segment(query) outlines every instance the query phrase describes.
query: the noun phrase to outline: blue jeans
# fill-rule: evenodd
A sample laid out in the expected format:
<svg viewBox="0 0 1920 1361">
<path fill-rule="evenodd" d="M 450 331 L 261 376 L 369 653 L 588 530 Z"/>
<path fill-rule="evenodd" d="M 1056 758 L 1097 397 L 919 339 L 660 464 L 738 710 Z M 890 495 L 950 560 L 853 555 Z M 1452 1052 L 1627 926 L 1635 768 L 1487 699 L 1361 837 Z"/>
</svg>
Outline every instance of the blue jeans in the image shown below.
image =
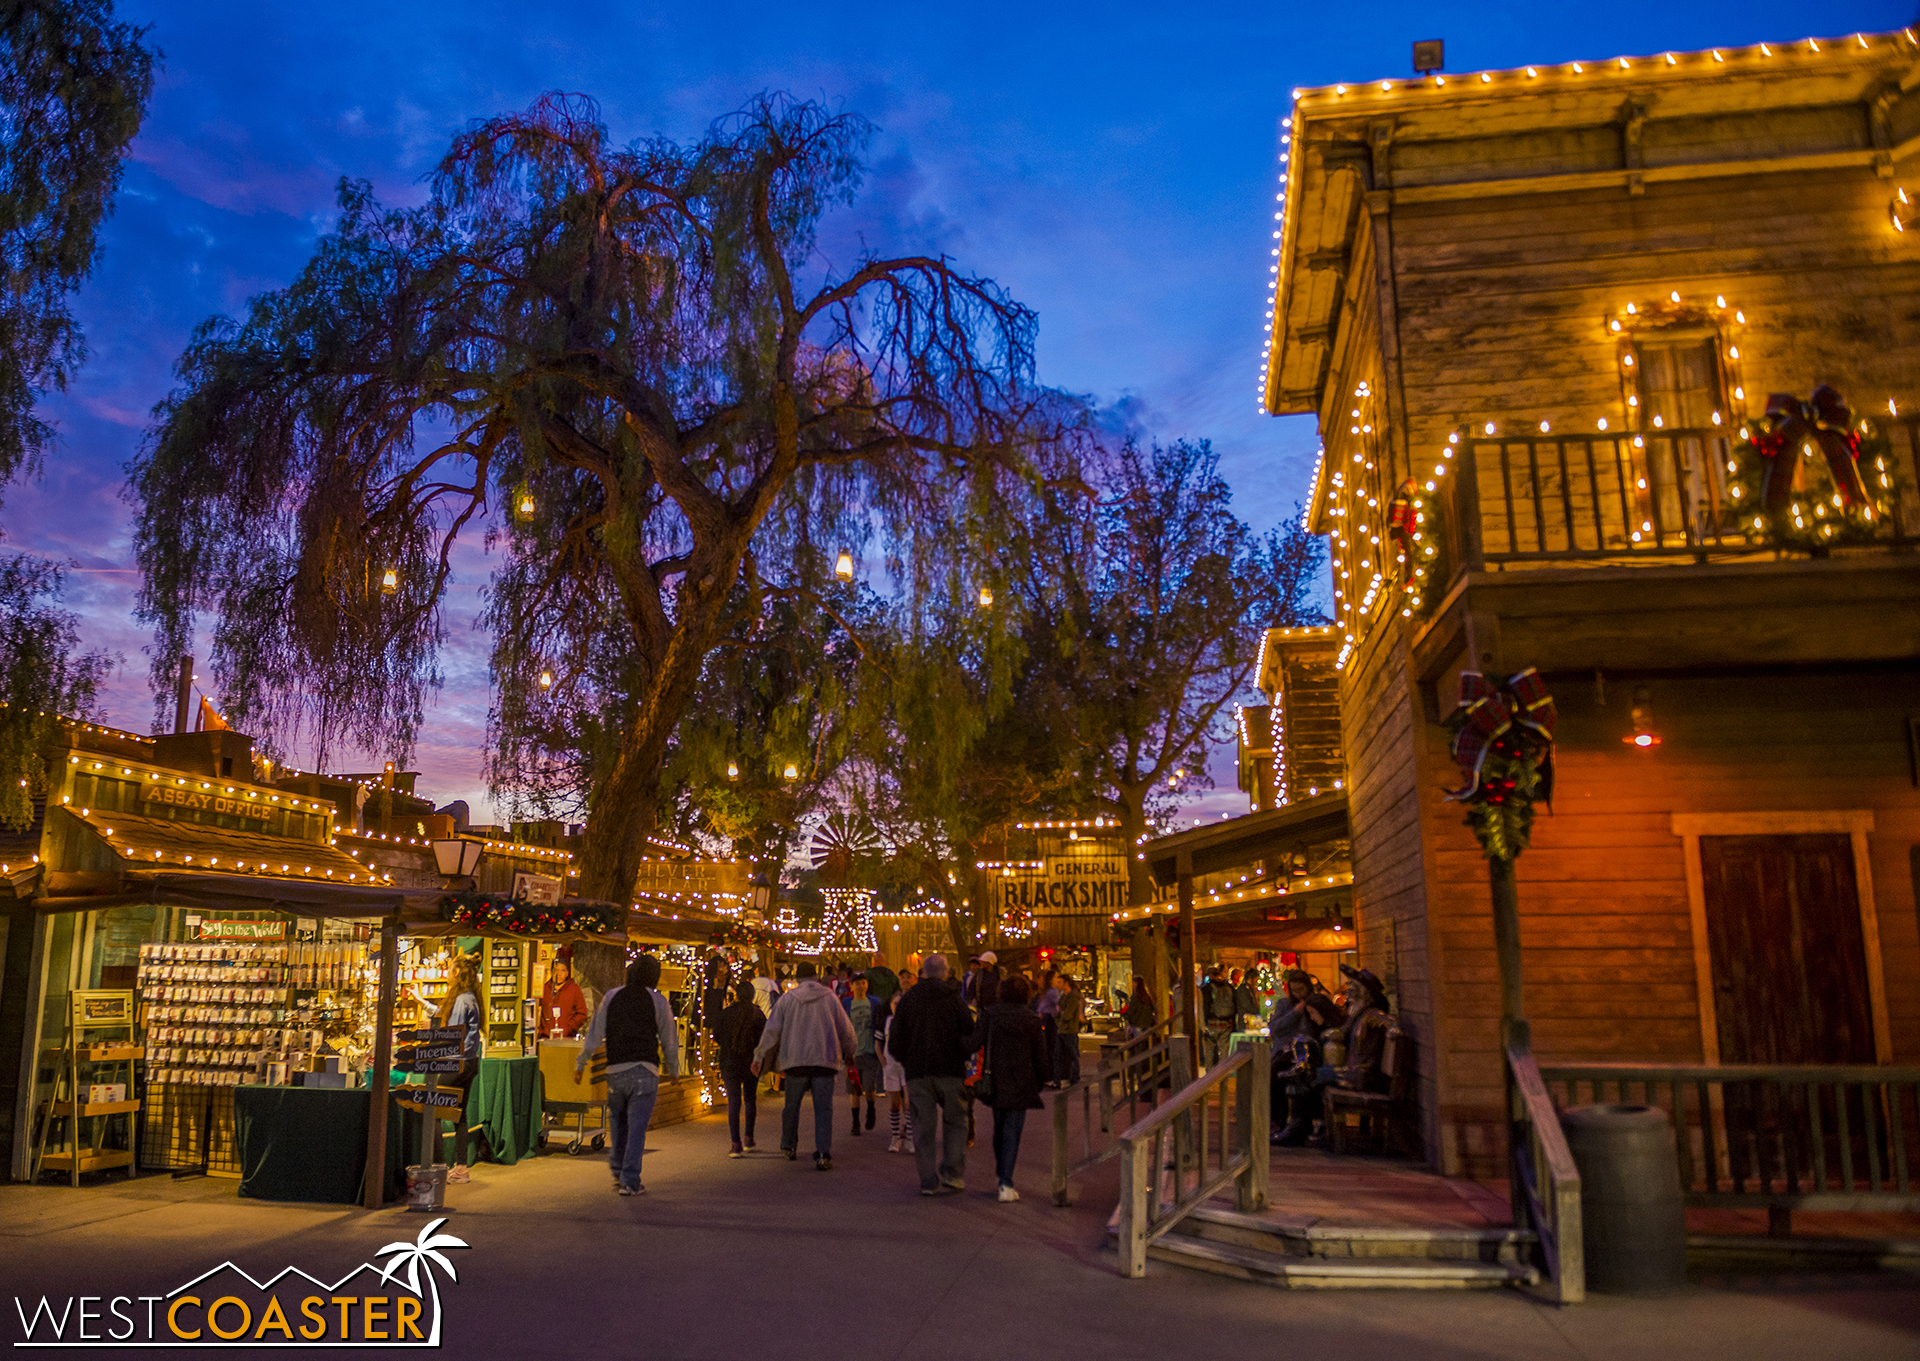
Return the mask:
<svg viewBox="0 0 1920 1361">
<path fill-rule="evenodd" d="M 745 1142 L 751 1144 L 754 1139 L 759 1079 L 749 1071 L 743 1070 L 736 1074 L 723 1072 L 723 1084 L 726 1096 L 728 1128 L 731 1143 L 736 1146 L 741 1145 L 743 1123 Z"/>
<path fill-rule="evenodd" d="M 794 1069 L 785 1071 L 785 1103 L 783 1111 L 781 1147 L 785 1151 L 798 1151 L 800 1109 L 803 1096 L 811 1091 L 814 1113 L 814 1139 L 816 1156 L 830 1156 L 834 1114 L 833 1099 L 836 1075 L 834 1070 L 812 1070 Z"/>
<path fill-rule="evenodd" d="M 1003 1110 L 995 1108 L 992 1140 L 999 1186 L 1013 1186 L 1014 1172 L 1028 1109 L 1021 1108 Z"/>
<path fill-rule="evenodd" d="M 629 1190 L 638 1190 L 642 1184 L 641 1171 L 647 1130 L 659 1091 L 659 1075 L 643 1066 L 607 1074 L 607 1107 L 611 1129 L 610 1164 L 614 1178 Z"/>
</svg>

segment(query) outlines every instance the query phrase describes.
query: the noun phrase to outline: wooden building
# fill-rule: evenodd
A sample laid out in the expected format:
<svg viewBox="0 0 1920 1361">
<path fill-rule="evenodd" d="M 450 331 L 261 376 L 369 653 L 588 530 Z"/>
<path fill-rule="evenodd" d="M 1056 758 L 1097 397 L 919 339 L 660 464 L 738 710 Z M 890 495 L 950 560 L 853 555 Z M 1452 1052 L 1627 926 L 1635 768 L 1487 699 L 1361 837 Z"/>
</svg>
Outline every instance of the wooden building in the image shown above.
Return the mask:
<svg viewBox="0 0 1920 1361">
<path fill-rule="evenodd" d="M 1499 999 L 1485 860 L 1446 790 L 1461 783 L 1443 725 L 1463 671 L 1542 671 L 1559 706 L 1557 790 L 1518 863 L 1527 1008 L 1540 1061 L 1920 1062 L 1920 574 L 1915 415 L 1920 406 L 1920 230 L 1907 229 L 1920 179 L 1920 48 L 1901 32 L 1300 89 L 1285 129 L 1262 408 L 1316 417 L 1325 442 L 1308 513 L 1330 542 L 1361 960 L 1399 979 L 1402 1021 L 1416 1035 L 1422 1138 L 1436 1167 L 1488 1176 L 1504 1163 Z M 1838 438 L 1859 437 L 1865 499 L 1849 494 L 1821 424 Z M 1819 384 L 1838 390 L 1853 411 L 1809 405 Z M 1757 516 L 1761 476 L 1782 494 Z"/>
</svg>

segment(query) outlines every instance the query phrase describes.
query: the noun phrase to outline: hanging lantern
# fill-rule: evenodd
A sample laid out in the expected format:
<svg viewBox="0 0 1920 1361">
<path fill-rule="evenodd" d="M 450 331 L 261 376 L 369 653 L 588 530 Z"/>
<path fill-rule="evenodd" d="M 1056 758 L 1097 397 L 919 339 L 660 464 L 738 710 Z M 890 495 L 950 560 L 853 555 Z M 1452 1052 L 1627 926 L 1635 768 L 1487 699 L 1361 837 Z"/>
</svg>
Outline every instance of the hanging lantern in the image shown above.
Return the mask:
<svg viewBox="0 0 1920 1361">
<path fill-rule="evenodd" d="M 540 674 L 538 680 L 538 684 L 543 691 L 550 690 L 554 682 L 554 679 L 551 672 L 543 670 Z"/>
<path fill-rule="evenodd" d="M 978 593 L 978 604 L 981 609 L 988 609 L 992 607 L 994 599 L 993 593 L 990 587 L 982 586 Z"/>
<path fill-rule="evenodd" d="M 737 762 L 729 761 L 727 768 L 727 778 L 730 780 L 738 780 L 740 772 Z"/>
<path fill-rule="evenodd" d="M 783 777 L 789 781 L 793 781 L 799 779 L 799 773 L 797 767 L 794 763 L 788 763 L 785 767 L 783 773 Z"/>
<path fill-rule="evenodd" d="M 514 496 L 514 518 L 521 523 L 531 522 L 535 514 L 536 502 L 530 490 L 523 487 Z"/>
<path fill-rule="evenodd" d="M 397 569 L 389 566 L 383 572 L 380 584 L 381 592 L 386 595 L 395 595 L 399 588 L 399 579 Z"/>
<path fill-rule="evenodd" d="M 834 570 L 836 577 L 843 582 L 851 582 L 854 575 L 854 563 L 849 551 L 842 550 L 837 557 Z"/>
</svg>

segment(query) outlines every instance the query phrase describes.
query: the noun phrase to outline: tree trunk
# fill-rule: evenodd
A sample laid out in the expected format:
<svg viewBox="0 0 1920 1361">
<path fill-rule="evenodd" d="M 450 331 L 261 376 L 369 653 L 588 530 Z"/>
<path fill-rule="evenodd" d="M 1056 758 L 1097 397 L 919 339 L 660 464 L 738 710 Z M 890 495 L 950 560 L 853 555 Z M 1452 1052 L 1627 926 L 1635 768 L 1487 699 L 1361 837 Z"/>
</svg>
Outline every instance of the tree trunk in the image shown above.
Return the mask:
<svg viewBox="0 0 1920 1361">
<path fill-rule="evenodd" d="M 1143 844 L 1141 840 L 1149 831 L 1144 815 L 1144 802 L 1149 786 L 1120 786 L 1118 800 L 1121 806 L 1121 822 L 1129 872 L 1128 906 L 1135 908 L 1145 906 L 1153 902 L 1153 886 L 1143 857 Z"/>
</svg>

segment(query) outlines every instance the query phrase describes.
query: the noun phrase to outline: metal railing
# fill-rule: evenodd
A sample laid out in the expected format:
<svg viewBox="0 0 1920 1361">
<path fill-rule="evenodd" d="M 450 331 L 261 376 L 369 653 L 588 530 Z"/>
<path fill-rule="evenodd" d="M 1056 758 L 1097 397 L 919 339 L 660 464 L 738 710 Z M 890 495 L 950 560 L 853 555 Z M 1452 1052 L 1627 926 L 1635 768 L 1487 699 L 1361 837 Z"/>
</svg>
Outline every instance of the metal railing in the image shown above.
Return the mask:
<svg viewBox="0 0 1920 1361">
<path fill-rule="evenodd" d="M 1920 1165 L 1920 1067 L 1636 1064 L 1547 1064 L 1540 1074 L 1561 1105 L 1579 1104 L 1583 1088 L 1589 1100 L 1658 1105 L 1668 1112 L 1676 1132 L 1676 1152 L 1685 1204 L 1698 1207 L 1767 1207 L 1773 1214 L 1775 1231 L 1788 1232 L 1792 1210 L 1920 1210 L 1914 1172 Z"/>
<path fill-rule="evenodd" d="M 1585 1284 L 1581 1180 L 1559 1122 L 1557 1111 L 1532 1055 L 1523 1047 L 1509 1043 L 1506 1054 L 1508 1076 L 1510 1169 L 1514 1224 L 1531 1227 L 1541 1249 L 1550 1298 L 1564 1305 L 1584 1300 Z"/>
<path fill-rule="evenodd" d="M 1236 1208 L 1247 1213 L 1267 1208 L 1270 1114 L 1268 1046 L 1264 1041 L 1249 1045 L 1186 1086 L 1119 1136 L 1120 1192 L 1117 1245 L 1123 1276 L 1143 1277 L 1148 1248 L 1194 1210 L 1230 1185 L 1236 1186 Z"/>
<path fill-rule="evenodd" d="M 1095 1071 L 1056 1093 L 1051 1103 L 1052 1131 L 1051 1181 L 1054 1204 L 1067 1205 L 1070 1179 L 1120 1153 L 1114 1118 L 1122 1103 L 1125 1107 L 1124 1129 L 1137 1121 L 1142 1108 L 1152 1109 L 1158 1089 L 1164 1084 L 1177 1093 L 1191 1080 L 1193 1051 L 1187 1037 L 1174 1034 L 1172 1018 L 1127 1038 L 1103 1044 L 1103 1061 Z M 1079 1156 L 1072 1153 L 1071 1117 L 1076 1105 L 1081 1113 Z"/>
<path fill-rule="evenodd" d="M 1734 433 L 1723 426 L 1604 435 L 1471 436 L 1464 443 L 1457 476 L 1447 479 L 1445 519 L 1457 566 L 1471 571 L 1507 564 L 1655 556 L 1700 558 L 1777 551 L 1751 530 L 1754 510 L 1735 496 L 1727 473 Z M 1888 477 L 1894 513 L 1882 520 L 1877 542 L 1902 546 L 1920 539 L 1920 506 L 1912 489 L 1920 443 L 1920 417 L 1880 418 L 1890 436 L 1889 469 L 1861 470 L 1871 478 Z"/>
</svg>

